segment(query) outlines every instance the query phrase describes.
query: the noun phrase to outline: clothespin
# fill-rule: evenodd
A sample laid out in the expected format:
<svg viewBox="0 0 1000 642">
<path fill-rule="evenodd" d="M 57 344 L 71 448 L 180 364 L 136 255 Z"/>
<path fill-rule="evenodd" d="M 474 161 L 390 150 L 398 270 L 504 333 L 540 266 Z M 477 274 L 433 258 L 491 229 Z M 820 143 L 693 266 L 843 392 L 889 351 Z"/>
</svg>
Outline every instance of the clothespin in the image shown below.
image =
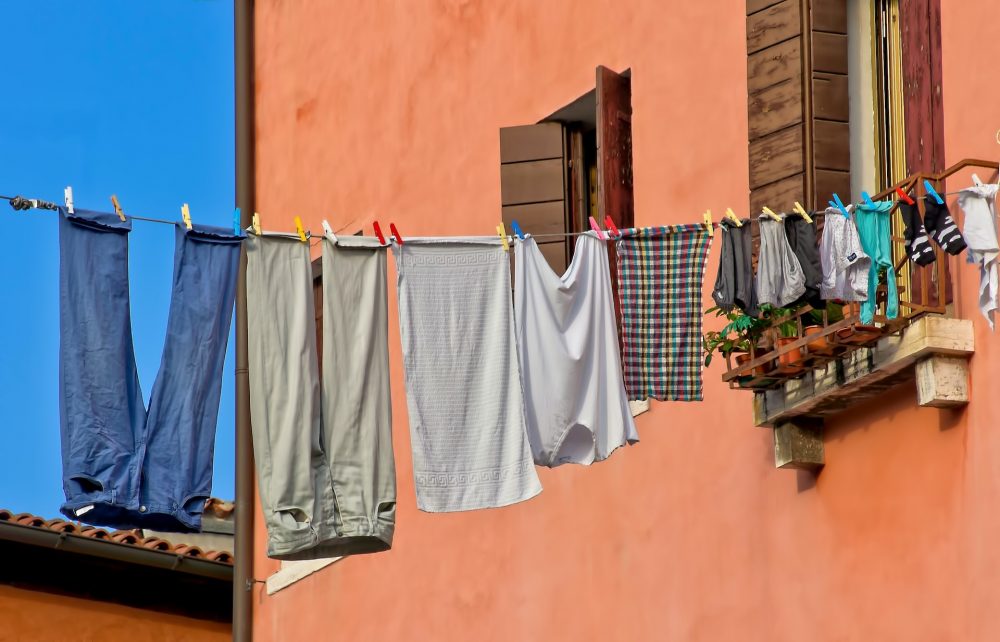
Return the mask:
<svg viewBox="0 0 1000 642">
<path fill-rule="evenodd" d="M 714 236 L 714 224 L 712 220 L 711 210 L 706 210 L 703 215 L 704 222 L 707 228 L 708 236 Z"/>
<path fill-rule="evenodd" d="M 501 240 L 504 251 L 509 251 L 509 246 L 508 239 L 505 228 L 504 224 L 502 222 L 496 226 L 496 230 Z"/>
<path fill-rule="evenodd" d="M 897 186 L 895 189 L 896 194 L 905 202 L 910 205 L 914 205 L 915 201 L 905 192 L 901 188 Z"/>
<path fill-rule="evenodd" d="M 335 243 L 339 242 L 336 236 L 327 220 L 323 219 L 321 223 L 324 230 L 325 235 L 332 241 Z"/>
<path fill-rule="evenodd" d="M 181 208 L 182 218 L 184 224 L 188 230 L 192 230 L 192 223 L 190 215 L 189 208 L 188 204 L 184 203 Z"/>
<path fill-rule="evenodd" d="M 65 206 L 69 214 L 73 214 L 74 212 L 73 197 L 72 186 L 67 186 L 64 190 L 64 196 Z"/>
<path fill-rule="evenodd" d="M 939 205 L 943 205 L 944 201 L 938 193 L 931 184 L 929 180 L 925 179 L 924 182 L 924 186 L 927 192 L 928 193 L 933 196 L 933 197 Z"/>
<path fill-rule="evenodd" d="M 862 198 L 865 204 L 870 208 L 875 209 L 876 207 L 875 203 L 872 200 L 870 196 L 866 191 L 862 191 Z"/>
<path fill-rule="evenodd" d="M 261 223 L 259 214 L 255 212 L 252 216 L 252 228 L 256 236 L 261 236 L 262 234 Z"/>
<path fill-rule="evenodd" d="M 593 231 L 595 231 L 597 235 L 600 240 L 606 240 L 606 234 L 602 231 L 597 222 L 592 215 L 589 219 L 590 225 Z"/>
<path fill-rule="evenodd" d="M 605 222 L 607 228 L 612 232 L 615 237 L 621 237 L 621 233 L 614 223 L 610 215 L 606 215 Z"/>
<path fill-rule="evenodd" d="M 376 235 L 382 245 L 386 245 L 386 242 L 378 221 L 373 221 L 373 227 Z"/>
<path fill-rule="evenodd" d="M 404 241 L 402 237 L 399 233 L 394 223 L 390 222 L 390 230 L 391 234 L 399 245 L 403 245 Z"/>
<path fill-rule="evenodd" d="M 110 198 L 115 211 L 121 221 L 125 223 L 126 218 L 123 212 L 116 195 L 112 194 Z"/>
<path fill-rule="evenodd" d="M 296 231 L 299 237 L 302 242 L 307 242 L 307 238 L 306 233 L 303 227 L 301 219 L 298 215 L 293 218 L 296 227 Z"/>
<path fill-rule="evenodd" d="M 812 224 L 813 221 L 807 212 L 800 203 L 796 201 L 793 206 L 793 210 L 801 216 L 808 224 Z"/>
<path fill-rule="evenodd" d="M 518 222 L 516 220 L 512 220 L 512 227 L 515 233 L 519 239 L 523 241 L 525 237 L 520 227 Z"/>
<path fill-rule="evenodd" d="M 241 208 L 237 207 L 234 211 L 233 222 L 233 231 L 235 236 L 239 237 L 243 235 L 243 232 L 241 220 Z"/>
<path fill-rule="evenodd" d="M 982 186 L 983 184 L 981 180 L 976 173 L 972 173 L 971 177 L 975 186 Z"/>
<path fill-rule="evenodd" d="M 779 222 L 783 219 L 768 207 L 764 206 L 762 209 L 762 213 L 772 219 Z"/>
<path fill-rule="evenodd" d="M 835 192 L 833 195 L 834 202 L 830 202 L 831 206 L 835 207 L 841 211 L 845 217 L 849 217 L 850 213 L 849 212 L 844 205 L 840 197 Z"/>
<path fill-rule="evenodd" d="M 724 218 L 728 219 L 732 221 L 736 227 L 742 227 L 742 222 L 735 214 L 731 208 L 727 208 Z"/>
</svg>

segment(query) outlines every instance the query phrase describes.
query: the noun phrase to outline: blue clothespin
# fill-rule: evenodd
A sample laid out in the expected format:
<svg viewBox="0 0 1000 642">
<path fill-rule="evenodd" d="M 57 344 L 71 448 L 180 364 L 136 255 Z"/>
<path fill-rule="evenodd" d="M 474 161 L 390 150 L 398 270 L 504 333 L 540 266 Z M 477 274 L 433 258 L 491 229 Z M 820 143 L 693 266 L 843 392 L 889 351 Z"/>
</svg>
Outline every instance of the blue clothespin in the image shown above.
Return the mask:
<svg viewBox="0 0 1000 642">
<path fill-rule="evenodd" d="M 511 223 L 513 230 L 518 238 L 521 240 L 524 240 L 524 235 L 520 227 L 518 222 L 516 220 L 512 220 Z"/>
<path fill-rule="evenodd" d="M 241 210 L 238 206 L 234 211 L 233 224 L 233 231 L 235 236 L 239 237 L 243 237 L 243 231 L 241 225 Z"/>
<path fill-rule="evenodd" d="M 866 205 L 871 208 L 875 210 L 876 206 L 867 192 L 863 191 L 862 194 L 862 198 Z"/>
<path fill-rule="evenodd" d="M 924 184 L 927 193 L 931 194 L 939 205 L 943 205 L 944 201 L 931 184 L 929 180 L 925 179 Z"/>
<path fill-rule="evenodd" d="M 840 197 L 834 192 L 833 196 L 835 203 L 832 204 L 841 211 L 845 217 L 849 217 L 850 215 L 848 211 L 844 205 Z"/>
</svg>

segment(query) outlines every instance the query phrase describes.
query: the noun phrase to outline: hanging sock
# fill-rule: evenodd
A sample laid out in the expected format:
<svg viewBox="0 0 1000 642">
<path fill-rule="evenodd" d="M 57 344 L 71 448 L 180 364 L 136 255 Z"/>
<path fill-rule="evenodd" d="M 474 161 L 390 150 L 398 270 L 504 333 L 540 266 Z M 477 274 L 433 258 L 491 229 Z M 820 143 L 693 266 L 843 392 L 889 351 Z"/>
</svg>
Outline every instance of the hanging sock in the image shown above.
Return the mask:
<svg viewBox="0 0 1000 642">
<path fill-rule="evenodd" d="M 804 274 L 798 259 L 788 243 L 783 222 L 761 217 L 757 219 L 760 227 L 760 250 L 757 275 L 757 293 L 760 304 L 769 304 L 776 307 L 782 307 L 798 300 L 806 291 Z"/>
<path fill-rule="evenodd" d="M 823 275 L 817 240 L 815 220 L 807 221 L 797 214 L 791 214 L 784 217 L 785 232 L 788 243 L 799 263 L 804 277 L 805 291 L 799 300 L 810 304 L 814 308 L 819 310 L 825 307 L 820 295 Z"/>
<path fill-rule="evenodd" d="M 558 275 L 552 271 L 533 238 L 515 241 L 515 282 L 514 291 L 515 331 L 521 374 L 528 437 L 535 463 L 542 466 L 553 467 L 568 463 L 588 465 L 606 459 L 620 446 L 637 442 L 638 436 L 628 403 L 623 382 L 606 244 L 591 231 L 577 238 L 572 262 L 564 274 Z"/>
<path fill-rule="evenodd" d="M 979 308 L 988 321 L 991 331 L 994 327 L 994 312 L 998 306 L 998 272 L 997 261 L 1000 254 L 997 237 L 995 202 L 998 186 L 994 184 L 983 184 L 964 189 L 959 193 L 958 202 L 965 215 L 964 238 L 968 246 L 970 262 L 978 264 L 980 269 Z"/>
<path fill-rule="evenodd" d="M 821 298 L 830 301 L 865 301 L 868 297 L 869 270 L 871 259 L 862 248 L 856 227 L 852 219 L 845 217 L 839 208 L 830 207 L 825 210 L 824 225 L 821 237 L 820 257 L 824 275 L 821 287 Z M 848 205 L 849 210 L 854 208 Z"/>
<path fill-rule="evenodd" d="M 524 408 L 514 335 L 509 256 L 498 237 L 434 240 L 407 239 L 405 245 L 392 245 L 397 267 L 398 306 L 412 450 L 414 480 L 418 509 L 429 512 L 459 511 L 503 506 L 526 500 L 542 492 L 525 432 Z"/>
<path fill-rule="evenodd" d="M 753 318 L 759 314 L 755 279 L 752 267 L 752 236 L 750 220 L 744 219 L 741 228 L 731 224 L 727 219 L 723 219 L 719 226 L 721 238 L 721 252 L 717 276 L 712 294 L 713 299 L 720 308 L 727 312 L 737 307 Z"/>
<path fill-rule="evenodd" d="M 132 223 L 115 215 L 76 209 L 73 214 L 60 209 L 60 380 L 63 483 L 66 500 L 60 510 L 67 517 L 102 526 L 184 532 L 199 532 L 204 504 L 211 491 L 212 458 L 225 352 L 234 302 L 241 240 L 227 229 L 202 226 L 176 227 L 173 290 L 162 359 L 147 414 L 137 375 L 131 329 L 128 270 L 128 235 Z"/>
<path fill-rule="evenodd" d="M 924 221 L 927 231 L 937 244 L 946 252 L 951 255 L 958 255 L 962 250 L 966 249 L 967 245 L 960 232 L 957 225 L 952 218 L 946 204 L 940 204 L 933 198 L 925 197 L 925 212 Z"/>
<path fill-rule="evenodd" d="M 873 207 L 863 204 L 858 206 L 855 214 L 852 218 L 855 222 L 863 251 L 872 259 L 868 270 L 868 290 L 866 300 L 861 304 L 860 321 L 863 325 L 872 323 L 876 306 L 876 292 L 879 281 L 879 269 L 884 268 L 886 273 L 887 291 L 886 318 L 895 319 L 898 315 L 899 301 L 894 268 L 891 251 L 891 234 L 890 213 L 893 203 L 886 201 L 880 201 Z"/>
<path fill-rule="evenodd" d="M 900 210 L 905 227 L 905 245 L 907 253 L 911 260 L 922 267 L 935 261 L 935 253 L 929 237 L 919 214 L 918 205 L 900 202 Z M 929 200 L 925 207 L 930 208 Z"/>
<path fill-rule="evenodd" d="M 629 399 L 638 400 L 652 398 L 660 400 L 699 401 L 703 398 L 702 367 L 702 290 L 705 268 L 712 240 L 703 225 L 654 228 L 652 234 L 619 238 L 617 248 L 624 380 Z"/>
</svg>

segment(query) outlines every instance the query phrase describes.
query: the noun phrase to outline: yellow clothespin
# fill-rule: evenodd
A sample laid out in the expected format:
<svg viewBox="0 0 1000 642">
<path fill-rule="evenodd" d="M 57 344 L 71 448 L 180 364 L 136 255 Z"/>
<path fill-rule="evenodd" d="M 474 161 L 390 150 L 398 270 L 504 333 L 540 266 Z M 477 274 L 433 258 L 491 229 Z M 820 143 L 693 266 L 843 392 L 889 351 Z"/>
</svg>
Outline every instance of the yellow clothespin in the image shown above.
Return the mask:
<svg viewBox="0 0 1000 642">
<path fill-rule="evenodd" d="M 252 222 L 251 226 L 256 236 L 261 236 L 262 234 L 260 219 L 260 215 L 255 212 L 252 216 Z"/>
<path fill-rule="evenodd" d="M 765 205 L 762 209 L 763 214 L 771 218 L 776 221 L 782 221 L 781 217 L 776 214 L 773 210 L 766 206 Z"/>
<path fill-rule="evenodd" d="M 725 217 L 733 222 L 736 227 L 742 227 L 742 222 L 735 214 L 731 208 L 727 208 L 726 212 Z"/>
<path fill-rule="evenodd" d="M 299 216 L 295 216 L 294 219 L 297 234 L 302 242 L 307 242 L 306 234 Z"/>
<path fill-rule="evenodd" d="M 120 205 L 116 195 L 112 194 L 110 198 L 116 213 L 122 222 L 126 222 L 126 218 Z"/>
<path fill-rule="evenodd" d="M 507 236 L 504 224 L 501 222 L 496 228 L 497 232 L 501 239 L 504 251 L 509 251 L 509 245 Z"/>
<path fill-rule="evenodd" d="M 796 201 L 793 206 L 793 210 L 801 216 L 808 224 L 812 224 L 814 222 L 800 203 Z"/>
<path fill-rule="evenodd" d="M 192 224 L 188 204 L 184 203 L 186 204 L 182 204 L 181 210 L 183 222 L 187 229 L 190 230 L 192 229 Z"/>
<path fill-rule="evenodd" d="M 711 210 L 706 210 L 703 216 L 705 224 L 707 228 L 708 234 L 710 237 L 714 235 L 714 224 L 712 220 Z"/>
</svg>

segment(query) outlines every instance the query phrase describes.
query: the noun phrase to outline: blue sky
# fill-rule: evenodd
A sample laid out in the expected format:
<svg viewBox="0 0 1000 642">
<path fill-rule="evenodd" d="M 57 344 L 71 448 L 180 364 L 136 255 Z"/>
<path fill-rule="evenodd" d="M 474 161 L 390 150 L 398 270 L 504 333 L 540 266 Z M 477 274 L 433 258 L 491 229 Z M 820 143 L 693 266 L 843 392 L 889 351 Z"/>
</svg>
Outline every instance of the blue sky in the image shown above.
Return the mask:
<svg viewBox="0 0 1000 642">
<path fill-rule="evenodd" d="M 4 60 L 4 93 L 0 108 L 0 193 L 62 201 L 63 186 L 72 185 L 77 207 L 111 211 L 110 194 L 115 193 L 127 214 L 179 219 L 181 203 L 189 203 L 194 221 L 230 226 L 234 202 L 233 24 L 230 0 L 188 0 L 72 2 L 64 1 L 3 3 L 0 59 Z M 0 315 L 0 429 L 3 464 L 0 468 L 0 507 L 56 518 L 62 499 L 58 399 L 58 242 L 55 214 L 42 211 L 15 212 L 0 200 L 0 232 L 5 240 L 0 257 L 0 297 L 5 309 Z M 130 243 L 130 269 L 134 342 L 141 383 L 147 401 L 160 361 L 169 304 L 174 240 L 171 226 L 135 221 Z M 215 455 L 214 496 L 234 497 L 234 433 L 233 348 L 231 335 L 225 371 Z"/>
</svg>

